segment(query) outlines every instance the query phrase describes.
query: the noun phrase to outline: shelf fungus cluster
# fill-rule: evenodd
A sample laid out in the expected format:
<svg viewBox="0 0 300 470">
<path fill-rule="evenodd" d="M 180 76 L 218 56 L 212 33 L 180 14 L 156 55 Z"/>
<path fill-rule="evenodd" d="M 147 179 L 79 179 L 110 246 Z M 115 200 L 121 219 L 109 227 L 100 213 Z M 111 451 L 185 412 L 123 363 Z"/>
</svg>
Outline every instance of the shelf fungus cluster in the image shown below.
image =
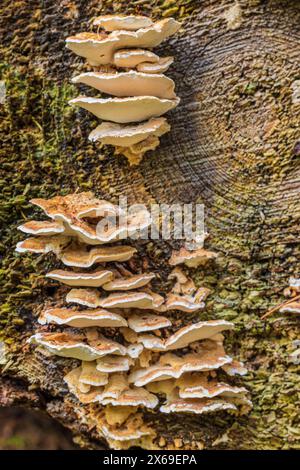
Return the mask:
<svg viewBox="0 0 300 470">
<path fill-rule="evenodd" d="M 36 199 L 31 202 L 41 208 L 51 220 L 26 222 L 18 228 L 31 236 L 17 244 L 17 252 L 52 253 L 58 258 L 57 267 L 46 274 L 46 279 L 56 287 L 55 292 L 40 309 L 36 329 L 29 341 L 47 354 L 73 359 L 65 361 L 66 374 L 64 380 L 69 390 L 69 397 L 79 420 L 91 423 L 112 448 L 120 449 L 135 446 L 156 448 L 158 440 L 154 422 L 161 413 L 193 413 L 199 415 L 225 410 L 234 413 L 245 413 L 251 406 L 246 389 L 229 384 L 224 378 L 247 373 L 242 364 L 232 359 L 224 350 L 223 334 L 233 328 L 233 324 L 224 320 L 201 321 L 201 314 L 210 291 L 202 287 L 198 288 L 177 265 L 169 275 L 175 282 L 172 292 L 163 296 L 152 290 L 151 283 L 156 276 L 153 272 L 138 272 L 138 251 L 131 246 L 119 242 L 149 223 L 145 213 L 138 212 L 133 216 L 125 218 L 129 228 L 126 233 L 124 224 L 104 231 L 103 219 L 113 217 L 121 220 L 122 210 L 109 202 L 96 199 L 90 192 L 49 199 Z M 183 312 L 179 322 L 177 312 Z M 74 368 L 74 359 L 79 361 Z"/>
<path fill-rule="evenodd" d="M 111 145 L 115 147 L 115 154 L 122 154 L 127 158 L 130 164 L 138 164 L 148 150 L 154 150 L 159 144 L 159 138 L 170 130 L 170 126 L 163 115 L 178 105 L 180 101 L 174 90 L 175 86 L 174 81 L 163 74 L 173 62 L 173 57 L 160 57 L 150 50 L 178 31 L 181 25 L 171 17 L 154 23 L 150 18 L 142 16 L 123 16 L 109 15 L 97 17 L 92 24 L 97 28 L 97 32 L 83 32 L 67 38 L 65 45 L 76 54 L 85 58 L 93 70 L 79 75 L 72 79 L 73 83 L 86 85 L 101 92 L 101 97 L 80 96 L 70 101 L 72 105 L 81 107 L 89 111 L 104 122 L 91 132 L 89 136 L 90 141 Z"/>
</svg>

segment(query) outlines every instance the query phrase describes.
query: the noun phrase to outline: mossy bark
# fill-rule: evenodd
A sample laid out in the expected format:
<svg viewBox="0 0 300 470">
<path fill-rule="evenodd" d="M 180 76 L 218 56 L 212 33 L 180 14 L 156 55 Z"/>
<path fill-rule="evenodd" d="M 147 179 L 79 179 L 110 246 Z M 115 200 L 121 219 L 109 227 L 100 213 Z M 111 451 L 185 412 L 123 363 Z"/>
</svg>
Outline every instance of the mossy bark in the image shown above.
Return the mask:
<svg viewBox="0 0 300 470">
<path fill-rule="evenodd" d="M 214 416 L 204 418 L 149 415 L 148 419 L 170 447 L 175 438 L 180 438 L 185 449 L 194 441 L 201 448 L 252 449 L 280 449 L 299 448 L 299 385 L 298 366 L 289 358 L 299 337 L 299 318 L 276 315 L 266 322 L 260 318 L 268 308 L 283 300 L 282 292 L 290 275 L 299 275 L 300 157 L 299 119 L 300 107 L 297 97 L 300 58 L 300 3 L 295 1 L 225 0 L 106 1 L 90 0 L 59 1 L 3 0 L 0 7 L 1 61 L 1 78 L 7 91 L 1 107 L 1 249 L 3 262 L 0 273 L 1 291 L 1 361 L 3 368 L 0 402 L 4 405 L 16 402 L 42 408 L 72 430 L 84 446 L 101 446 L 96 432 L 83 425 L 74 413 L 74 402 L 67 393 L 62 378 L 67 366 L 63 359 L 54 360 L 34 353 L 25 342 L 35 327 L 38 307 L 53 292 L 42 276 L 53 260 L 44 257 L 20 256 L 14 253 L 14 246 L 21 237 L 16 230 L 21 221 L 34 215 L 29 199 L 88 189 L 105 198 L 116 200 L 119 195 L 127 195 L 130 202 L 152 203 L 201 202 L 205 204 L 207 228 L 211 236 L 207 245 L 221 254 L 216 264 L 207 270 L 190 272 L 198 284 L 214 288 L 203 318 L 223 318 L 235 322 L 236 331 L 227 337 L 227 350 L 248 364 L 249 374 L 241 380 L 251 391 L 254 408 L 248 417 Z M 181 103 L 169 116 L 172 129 L 163 139 L 159 149 L 147 155 L 139 167 L 129 167 L 124 157 L 114 157 L 110 148 L 101 149 L 87 141 L 88 133 L 97 123 L 87 112 L 72 110 L 67 101 L 79 92 L 69 82 L 73 74 L 87 67 L 63 46 L 67 35 L 89 28 L 89 18 L 110 12 L 140 12 L 157 18 L 172 16 L 183 21 L 183 30 L 159 49 L 160 54 L 175 55 L 175 63 L 168 74 L 175 80 Z M 164 275 L 171 244 L 156 242 L 141 248 L 143 258 Z"/>
</svg>

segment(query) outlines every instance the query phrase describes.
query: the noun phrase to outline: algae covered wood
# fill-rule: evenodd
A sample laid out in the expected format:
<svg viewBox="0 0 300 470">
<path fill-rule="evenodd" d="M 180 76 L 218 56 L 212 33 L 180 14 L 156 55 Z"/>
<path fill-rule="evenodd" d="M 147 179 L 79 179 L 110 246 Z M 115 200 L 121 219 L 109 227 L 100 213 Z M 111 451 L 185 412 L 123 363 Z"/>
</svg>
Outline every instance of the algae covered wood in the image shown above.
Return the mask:
<svg viewBox="0 0 300 470">
<path fill-rule="evenodd" d="M 299 368 L 294 352 L 299 346 L 299 318 L 278 313 L 265 322 L 260 319 L 267 309 L 284 300 L 283 291 L 290 276 L 299 277 L 299 185 L 300 168 L 299 117 L 300 7 L 295 1 L 226 0 L 221 5 L 217 0 L 148 2 L 103 1 L 101 5 L 92 1 L 44 2 L 11 2 L 4 0 L 0 6 L 1 62 L 0 70 L 1 156 L 1 253 L 3 260 L 0 273 L 1 291 L 1 339 L 0 358 L 2 370 L 0 401 L 5 406 L 10 392 L 16 402 L 46 408 L 47 412 L 72 430 L 82 444 L 88 448 L 97 442 L 97 431 L 78 423 L 75 401 L 65 398 L 67 389 L 62 379 L 66 372 L 66 360 L 35 354 L 26 342 L 34 329 L 39 315 L 38 306 L 49 297 L 49 283 L 42 278 L 46 270 L 57 269 L 54 259 L 15 254 L 14 247 L 22 238 L 16 228 L 29 218 L 37 218 L 27 202 L 32 199 L 92 189 L 99 198 L 114 199 L 125 194 L 131 202 L 157 203 L 192 202 L 204 203 L 209 237 L 207 248 L 220 254 L 211 268 L 190 269 L 189 274 L 198 286 L 203 284 L 212 291 L 201 319 L 231 320 L 237 328 L 227 336 L 226 350 L 247 363 L 249 373 L 235 384 L 250 389 L 254 407 L 249 416 L 235 417 L 221 413 L 216 417 L 184 416 L 184 420 L 171 413 L 156 420 L 153 426 L 162 437 L 156 444 L 162 448 L 173 448 L 280 449 L 299 448 L 298 397 L 296 392 Z M 171 16 L 183 22 L 183 30 L 155 51 L 161 56 L 175 55 L 177 61 L 168 69 L 168 76 L 176 82 L 182 104 L 170 113 L 171 132 L 163 137 L 161 146 L 137 167 L 129 167 L 125 158 L 114 158 L 108 147 L 100 148 L 88 140 L 89 131 L 99 122 L 87 113 L 71 108 L 67 103 L 79 93 L 70 82 L 71 75 L 87 72 L 82 60 L 74 57 L 64 46 L 66 36 L 80 32 L 90 18 L 115 13 L 136 13 L 158 19 Z M 141 261 L 157 272 L 168 286 L 166 265 L 172 250 L 181 248 L 177 243 L 154 242 L 138 246 L 142 253 Z"/>
</svg>

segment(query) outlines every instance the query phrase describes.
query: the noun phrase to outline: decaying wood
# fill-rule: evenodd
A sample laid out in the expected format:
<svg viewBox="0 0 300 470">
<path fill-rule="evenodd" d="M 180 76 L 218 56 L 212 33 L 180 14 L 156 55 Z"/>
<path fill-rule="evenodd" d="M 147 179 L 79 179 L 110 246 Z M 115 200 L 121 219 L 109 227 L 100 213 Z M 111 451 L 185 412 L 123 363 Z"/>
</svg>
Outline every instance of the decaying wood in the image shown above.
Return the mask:
<svg viewBox="0 0 300 470">
<path fill-rule="evenodd" d="M 299 398 L 296 394 L 299 366 L 290 358 L 299 338 L 299 319 L 276 313 L 266 321 L 260 320 L 263 313 L 284 300 L 283 291 L 291 275 L 299 276 L 299 186 L 300 176 L 299 109 L 300 6 L 295 1 L 223 0 L 150 2 L 131 1 L 18 1 L 16 8 L 6 0 L 0 6 L 2 63 L 0 72 L 6 87 L 6 98 L 1 81 L 1 214 L 2 229 L 1 248 L 3 263 L 1 274 L 1 363 L 3 370 L 0 402 L 5 404 L 6 387 L 23 384 L 22 401 L 31 406 L 40 406 L 80 437 L 86 447 L 98 440 L 95 428 L 82 424 L 78 418 L 76 401 L 71 398 L 62 379 L 70 365 L 62 358 L 54 359 L 34 351 L 26 342 L 37 320 L 38 306 L 54 292 L 43 277 L 46 267 L 54 267 L 54 260 L 16 255 L 13 250 L 21 237 L 15 229 L 29 216 L 35 217 L 27 201 L 34 197 L 50 197 L 56 194 L 91 189 L 100 197 L 117 201 L 118 195 L 127 195 L 129 202 L 150 203 L 201 202 L 205 204 L 207 229 L 210 234 L 207 247 L 222 254 L 211 268 L 188 272 L 197 285 L 203 285 L 213 290 L 201 319 L 225 319 L 235 322 L 236 330 L 227 337 L 226 350 L 247 363 L 249 374 L 237 383 L 249 387 L 255 407 L 249 416 L 239 418 L 224 415 L 205 417 L 147 416 L 159 435 L 157 446 L 172 448 L 176 444 L 182 448 L 277 449 L 299 448 Z M 88 134 L 98 123 L 85 112 L 72 110 L 66 103 L 79 92 L 70 83 L 70 77 L 86 70 L 81 59 L 76 59 L 64 46 L 65 36 L 81 31 L 91 17 L 115 11 L 143 13 L 157 18 L 170 15 L 184 22 L 184 30 L 159 49 L 159 55 L 176 55 L 176 62 L 167 73 L 176 83 L 181 103 L 169 116 L 172 131 L 163 138 L 159 149 L 149 153 L 139 167 L 129 167 L 125 159 L 113 157 L 110 148 L 99 149 L 87 140 Z M 141 263 L 159 273 L 167 291 L 169 270 L 165 268 L 172 248 L 180 248 L 176 242 L 140 244 Z M 37 402 L 33 390 L 37 391 L 41 403 Z"/>
</svg>

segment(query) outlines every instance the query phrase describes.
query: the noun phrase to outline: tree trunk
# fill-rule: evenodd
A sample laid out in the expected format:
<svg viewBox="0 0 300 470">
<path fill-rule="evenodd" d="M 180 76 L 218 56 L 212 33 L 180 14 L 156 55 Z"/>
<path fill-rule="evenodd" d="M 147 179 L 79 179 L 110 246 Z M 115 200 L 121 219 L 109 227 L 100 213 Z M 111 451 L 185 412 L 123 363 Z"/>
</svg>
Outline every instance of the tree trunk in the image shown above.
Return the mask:
<svg viewBox="0 0 300 470">
<path fill-rule="evenodd" d="M 203 418 L 149 413 L 147 420 L 155 429 L 159 437 L 154 445 L 172 448 L 175 437 L 182 439 L 182 448 L 194 447 L 236 449 L 280 449 L 299 448 L 299 398 L 296 393 L 297 369 L 290 356 L 299 337 L 299 319 L 277 314 L 263 322 L 260 317 L 268 308 L 284 300 L 282 293 L 291 275 L 299 276 L 299 204 L 300 170 L 299 104 L 300 6 L 298 1 L 229 0 L 125 1 L 73 0 L 27 0 L 13 1 L 3 0 L 1 7 L 1 80 L 5 82 L 6 96 L 1 105 L 1 205 L 3 267 L 0 273 L 2 303 L 1 328 L 1 363 L 3 368 L 0 401 L 2 405 L 24 404 L 43 409 L 71 430 L 84 447 L 101 447 L 103 443 L 96 431 L 80 419 L 76 402 L 68 393 L 62 378 L 71 362 L 42 355 L 25 343 L 35 327 L 38 308 L 53 293 L 43 277 L 50 260 L 46 257 L 20 256 L 13 252 L 16 242 L 22 238 L 15 229 L 23 220 L 35 214 L 28 202 L 32 197 L 47 197 L 90 189 L 97 195 L 114 201 L 121 195 L 127 195 L 129 202 L 185 203 L 200 202 L 205 205 L 206 223 L 210 237 L 207 246 L 221 254 L 217 262 L 210 270 L 190 272 L 197 282 L 213 289 L 204 318 L 233 320 L 236 328 L 226 339 L 226 349 L 245 362 L 249 370 L 248 375 L 236 381 L 250 390 L 254 407 L 249 416 L 215 415 Z M 129 167 L 125 157 L 115 157 L 108 147 L 101 149 L 87 140 L 87 135 L 98 122 L 85 112 L 72 109 L 67 102 L 79 92 L 70 82 L 71 75 L 87 68 L 82 61 L 65 48 L 64 41 L 67 36 L 89 28 L 89 18 L 112 12 L 136 12 L 157 18 L 171 16 L 183 21 L 183 30 L 157 50 L 162 55 L 175 55 L 175 62 L 168 75 L 174 79 L 181 103 L 168 117 L 172 127 L 157 150 L 146 155 L 138 167 Z M 143 254 L 165 279 L 166 265 L 173 243 L 154 242 Z"/>
</svg>

